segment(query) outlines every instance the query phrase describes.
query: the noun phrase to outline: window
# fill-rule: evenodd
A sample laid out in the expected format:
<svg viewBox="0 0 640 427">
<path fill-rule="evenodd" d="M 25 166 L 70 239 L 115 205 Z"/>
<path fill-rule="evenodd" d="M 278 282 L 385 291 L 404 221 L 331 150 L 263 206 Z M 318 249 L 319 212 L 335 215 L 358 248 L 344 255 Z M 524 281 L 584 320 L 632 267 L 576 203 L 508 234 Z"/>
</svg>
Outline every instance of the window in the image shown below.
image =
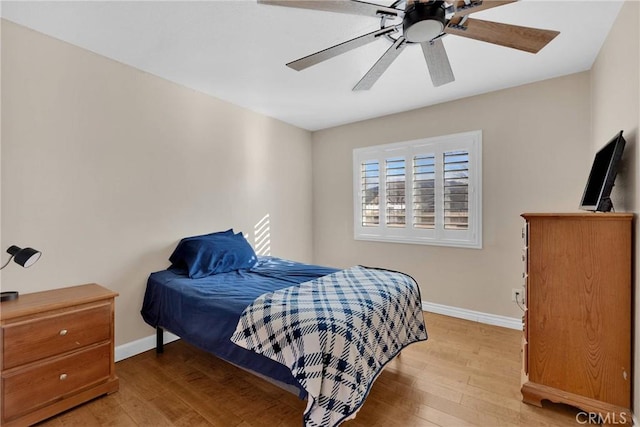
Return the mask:
<svg viewBox="0 0 640 427">
<path fill-rule="evenodd" d="M 355 239 L 477 248 L 482 248 L 481 217 L 481 179 L 482 135 L 480 130 L 465 133 L 355 149 L 354 154 L 354 219 Z"/>
</svg>

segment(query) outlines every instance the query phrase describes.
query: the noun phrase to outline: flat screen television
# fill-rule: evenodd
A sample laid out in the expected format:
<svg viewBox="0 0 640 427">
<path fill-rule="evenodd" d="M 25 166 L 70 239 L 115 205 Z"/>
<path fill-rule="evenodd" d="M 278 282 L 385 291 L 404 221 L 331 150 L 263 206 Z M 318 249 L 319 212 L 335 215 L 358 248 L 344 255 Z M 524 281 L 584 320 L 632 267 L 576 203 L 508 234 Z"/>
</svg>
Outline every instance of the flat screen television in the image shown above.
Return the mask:
<svg viewBox="0 0 640 427">
<path fill-rule="evenodd" d="M 579 209 L 600 212 L 607 212 L 612 210 L 613 206 L 610 197 L 611 192 L 613 188 L 619 165 L 626 142 L 622 135 L 624 131 L 620 131 L 617 135 L 610 140 L 605 146 L 596 153 L 582 198 Z"/>
</svg>

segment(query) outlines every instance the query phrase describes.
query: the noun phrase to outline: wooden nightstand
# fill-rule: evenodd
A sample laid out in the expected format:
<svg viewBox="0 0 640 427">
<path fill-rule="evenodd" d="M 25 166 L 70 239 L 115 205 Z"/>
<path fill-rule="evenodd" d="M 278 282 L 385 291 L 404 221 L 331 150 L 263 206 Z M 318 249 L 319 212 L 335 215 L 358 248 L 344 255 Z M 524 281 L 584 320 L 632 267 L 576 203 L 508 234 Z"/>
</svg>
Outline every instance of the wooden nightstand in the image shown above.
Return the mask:
<svg viewBox="0 0 640 427">
<path fill-rule="evenodd" d="M 1 391 L 0 424 L 7 427 L 33 424 L 101 395 L 117 391 L 119 384 L 115 371 L 114 354 L 114 299 L 118 294 L 96 284 L 83 285 L 22 295 L 17 300 L 0 302 L 0 387 Z"/>
</svg>

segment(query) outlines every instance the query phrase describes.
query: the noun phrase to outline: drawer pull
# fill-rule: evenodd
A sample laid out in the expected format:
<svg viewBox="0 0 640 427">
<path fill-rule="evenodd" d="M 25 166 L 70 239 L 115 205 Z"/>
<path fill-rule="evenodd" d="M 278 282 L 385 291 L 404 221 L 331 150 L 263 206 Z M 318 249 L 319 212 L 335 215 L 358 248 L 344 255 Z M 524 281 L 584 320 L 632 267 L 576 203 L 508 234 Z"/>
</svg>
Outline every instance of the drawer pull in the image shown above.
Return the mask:
<svg viewBox="0 0 640 427">
<path fill-rule="evenodd" d="M 63 330 L 60 330 L 59 334 L 60 336 L 64 336 L 69 332 L 65 329 L 62 329 Z"/>
<path fill-rule="evenodd" d="M 60 381 L 62 381 L 66 380 L 68 376 L 66 375 L 68 374 L 64 373 L 59 376 Z"/>
</svg>

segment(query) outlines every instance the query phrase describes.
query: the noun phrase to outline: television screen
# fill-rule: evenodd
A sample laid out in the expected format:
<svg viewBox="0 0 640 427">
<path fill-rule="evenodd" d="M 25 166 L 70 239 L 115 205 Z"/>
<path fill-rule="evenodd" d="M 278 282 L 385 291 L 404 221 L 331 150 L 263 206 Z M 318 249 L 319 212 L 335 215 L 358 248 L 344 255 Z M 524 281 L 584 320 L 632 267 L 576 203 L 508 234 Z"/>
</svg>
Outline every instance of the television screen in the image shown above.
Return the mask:
<svg viewBox="0 0 640 427">
<path fill-rule="evenodd" d="M 609 212 L 613 207 L 610 199 L 610 195 L 614 185 L 618 167 L 625 145 L 625 141 L 622 135 L 623 131 L 621 131 L 600 150 L 596 153 L 583 195 L 580 205 L 580 209 L 594 211 Z"/>
</svg>

